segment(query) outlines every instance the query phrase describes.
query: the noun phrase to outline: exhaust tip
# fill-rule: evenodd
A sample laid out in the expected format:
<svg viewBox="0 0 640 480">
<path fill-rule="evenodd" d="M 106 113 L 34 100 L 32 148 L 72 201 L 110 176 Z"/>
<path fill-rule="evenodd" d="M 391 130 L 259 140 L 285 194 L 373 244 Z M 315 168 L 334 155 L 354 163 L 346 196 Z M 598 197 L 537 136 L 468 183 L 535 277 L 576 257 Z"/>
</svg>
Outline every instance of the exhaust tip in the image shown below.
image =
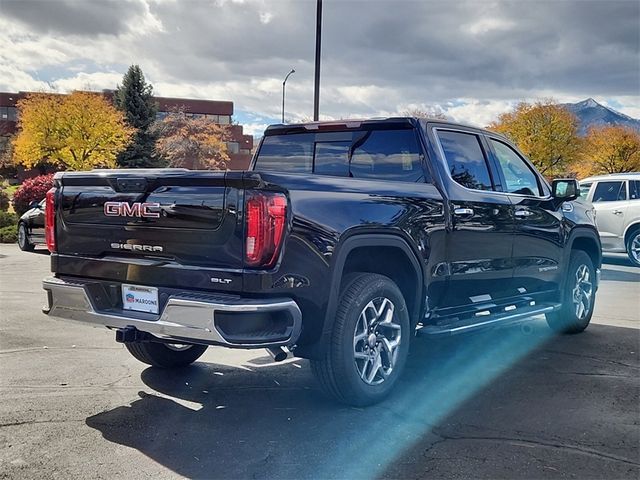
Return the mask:
<svg viewBox="0 0 640 480">
<path fill-rule="evenodd" d="M 265 349 L 267 350 L 267 351 L 271 356 L 275 362 L 280 362 L 286 359 L 288 355 L 288 352 L 286 351 L 281 347 L 269 347 Z"/>
</svg>

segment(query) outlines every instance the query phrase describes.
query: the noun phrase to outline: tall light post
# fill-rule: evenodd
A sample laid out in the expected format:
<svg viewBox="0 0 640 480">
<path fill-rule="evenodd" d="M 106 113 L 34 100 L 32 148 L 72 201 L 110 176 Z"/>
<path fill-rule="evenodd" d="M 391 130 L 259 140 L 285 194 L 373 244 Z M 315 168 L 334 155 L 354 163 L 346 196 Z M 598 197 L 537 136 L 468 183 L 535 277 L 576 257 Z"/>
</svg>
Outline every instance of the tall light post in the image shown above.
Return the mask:
<svg viewBox="0 0 640 480">
<path fill-rule="evenodd" d="M 283 81 L 282 86 L 282 122 L 284 125 L 285 121 L 285 91 L 286 83 L 290 75 L 291 75 L 296 72 L 293 68 L 286 76 Z"/>
<path fill-rule="evenodd" d="M 322 0 L 317 0 L 316 25 L 316 38 L 315 61 L 315 70 L 314 93 L 314 108 L 313 121 L 319 121 L 319 100 L 320 78 L 321 41 L 322 6 Z"/>
</svg>

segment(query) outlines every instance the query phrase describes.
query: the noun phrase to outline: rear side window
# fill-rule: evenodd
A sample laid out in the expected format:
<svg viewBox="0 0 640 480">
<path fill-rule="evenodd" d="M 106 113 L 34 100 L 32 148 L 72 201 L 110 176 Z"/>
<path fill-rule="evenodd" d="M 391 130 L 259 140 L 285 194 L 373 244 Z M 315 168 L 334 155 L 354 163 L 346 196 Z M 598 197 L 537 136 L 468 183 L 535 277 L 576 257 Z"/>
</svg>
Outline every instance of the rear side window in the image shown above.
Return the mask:
<svg viewBox="0 0 640 480">
<path fill-rule="evenodd" d="M 629 183 L 629 199 L 640 199 L 640 181 L 638 180 L 630 180 Z"/>
<path fill-rule="evenodd" d="M 593 203 L 599 202 L 618 201 L 626 200 L 626 193 L 625 182 L 621 181 L 601 181 L 597 183 L 593 196 Z"/>
<path fill-rule="evenodd" d="M 255 163 L 255 171 L 275 171 L 295 173 L 313 173 L 322 175 L 345 176 L 363 179 L 373 179 L 412 182 L 426 181 L 423 168 L 421 151 L 415 131 L 411 129 L 381 129 L 312 133 L 300 133 L 268 136 L 264 139 Z"/>
<path fill-rule="evenodd" d="M 438 137 L 442 146 L 444 153 L 452 178 L 461 185 L 467 188 L 481 190 L 492 190 L 492 184 L 484 153 L 477 135 L 459 132 L 447 131 L 438 131 Z"/>
</svg>

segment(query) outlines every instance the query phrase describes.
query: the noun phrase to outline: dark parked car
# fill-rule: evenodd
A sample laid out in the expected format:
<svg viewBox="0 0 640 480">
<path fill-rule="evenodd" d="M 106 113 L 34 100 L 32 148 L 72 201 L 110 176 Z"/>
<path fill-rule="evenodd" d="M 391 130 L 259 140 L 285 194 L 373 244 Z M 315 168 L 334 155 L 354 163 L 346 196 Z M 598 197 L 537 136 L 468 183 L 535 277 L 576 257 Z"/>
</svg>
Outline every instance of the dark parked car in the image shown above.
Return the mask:
<svg viewBox="0 0 640 480">
<path fill-rule="evenodd" d="M 579 187 L 576 180 L 555 180 L 551 185 L 507 139 L 492 132 L 442 121 L 393 118 L 376 120 L 269 126 L 249 171 L 127 170 L 58 173 L 47 197 L 46 234 L 54 276 L 44 280 L 49 315 L 114 328 L 117 337 L 138 360 L 160 368 L 181 367 L 197 360 L 209 345 L 246 349 L 267 348 L 276 361 L 291 353 L 311 360 L 312 370 L 326 392 L 342 402 L 362 406 L 382 400 L 401 375 L 415 332 L 427 335 L 447 335 L 516 322 L 544 313 L 552 330 L 574 334 L 586 329 L 592 316 L 601 263 L 601 248 L 591 205 L 576 201 Z"/>
<path fill-rule="evenodd" d="M 31 202 L 29 210 L 20 217 L 18 225 L 18 244 L 21 250 L 26 251 L 33 251 L 36 245 L 45 243 L 45 198 L 41 201 L 37 201 Z"/>
</svg>

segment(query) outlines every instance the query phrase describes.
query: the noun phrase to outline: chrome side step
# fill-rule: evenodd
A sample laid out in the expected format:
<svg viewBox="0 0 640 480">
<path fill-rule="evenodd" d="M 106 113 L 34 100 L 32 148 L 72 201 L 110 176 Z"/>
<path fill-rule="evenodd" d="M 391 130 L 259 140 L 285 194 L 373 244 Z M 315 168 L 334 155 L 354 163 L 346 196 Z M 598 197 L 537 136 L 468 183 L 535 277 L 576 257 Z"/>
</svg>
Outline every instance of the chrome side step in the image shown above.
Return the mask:
<svg viewBox="0 0 640 480">
<path fill-rule="evenodd" d="M 463 320 L 453 319 L 452 323 L 441 323 L 437 325 L 425 325 L 416 329 L 416 335 L 420 336 L 427 335 L 451 335 L 499 326 L 503 326 L 521 322 L 529 319 L 534 316 L 555 311 L 561 308 L 561 304 L 541 304 L 522 308 L 509 312 L 470 318 Z"/>
</svg>

